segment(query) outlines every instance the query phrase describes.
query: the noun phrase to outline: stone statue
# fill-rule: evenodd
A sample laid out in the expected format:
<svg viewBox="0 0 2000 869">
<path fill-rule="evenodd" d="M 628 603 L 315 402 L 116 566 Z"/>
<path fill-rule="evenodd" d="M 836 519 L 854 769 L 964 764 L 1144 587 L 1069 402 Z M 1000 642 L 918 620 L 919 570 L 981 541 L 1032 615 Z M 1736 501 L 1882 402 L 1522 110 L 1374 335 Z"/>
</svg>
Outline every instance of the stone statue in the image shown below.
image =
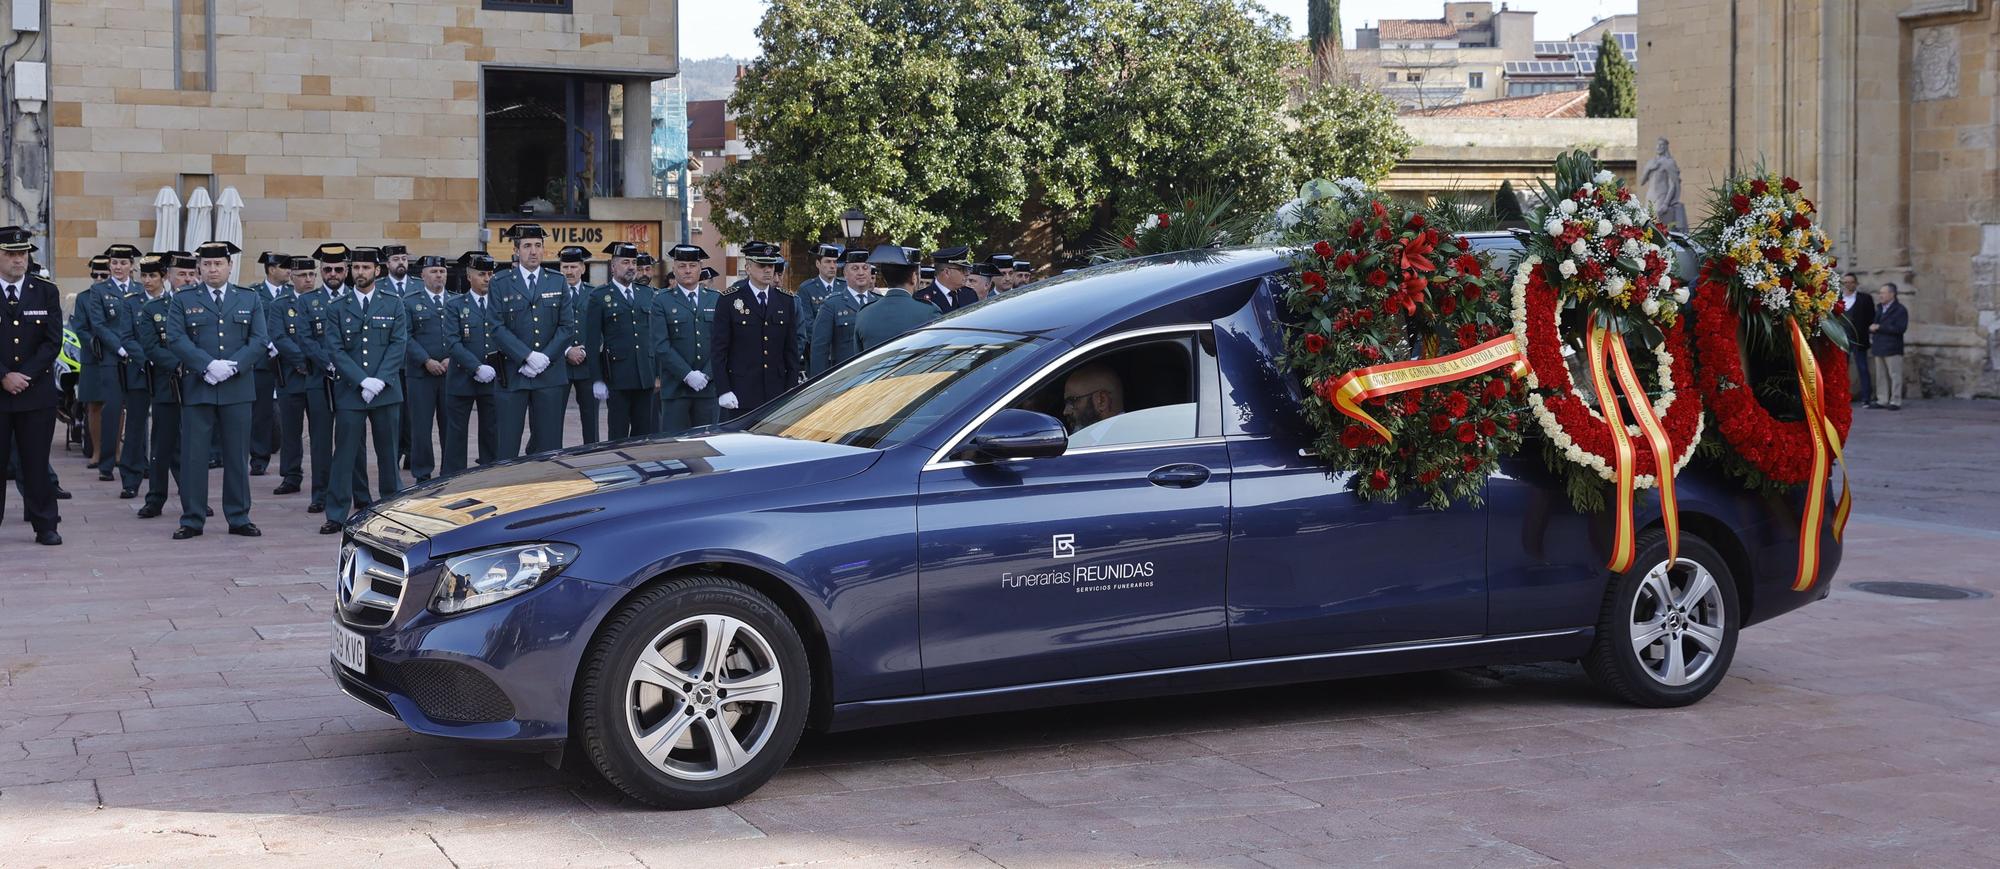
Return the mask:
<svg viewBox="0 0 2000 869">
<path fill-rule="evenodd" d="M 1670 231 L 1687 231 L 1689 227 L 1686 210 L 1681 198 L 1681 172 L 1677 162 L 1669 151 L 1669 142 L 1664 136 L 1657 141 L 1656 154 L 1644 167 L 1641 177 L 1641 184 L 1644 189 L 1647 203 L 1660 226 Z"/>
</svg>

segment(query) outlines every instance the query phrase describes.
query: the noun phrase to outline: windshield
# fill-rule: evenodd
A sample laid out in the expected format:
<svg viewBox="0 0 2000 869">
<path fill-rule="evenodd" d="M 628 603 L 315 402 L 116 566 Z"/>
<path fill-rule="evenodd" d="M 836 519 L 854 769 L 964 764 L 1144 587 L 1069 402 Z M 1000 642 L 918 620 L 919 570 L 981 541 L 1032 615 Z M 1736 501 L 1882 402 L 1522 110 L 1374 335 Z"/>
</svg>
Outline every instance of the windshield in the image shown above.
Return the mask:
<svg viewBox="0 0 2000 869">
<path fill-rule="evenodd" d="M 870 448 L 886 448 L 902 443 L 969 399 L 987 394 L 991 385 L 1017 367 L 1043 339 L 1009 334 L 970 330 L 930 329 L 906 334 L 849 362 L 759 410 L 743 430 L 753 433 Z"/>
</svg>

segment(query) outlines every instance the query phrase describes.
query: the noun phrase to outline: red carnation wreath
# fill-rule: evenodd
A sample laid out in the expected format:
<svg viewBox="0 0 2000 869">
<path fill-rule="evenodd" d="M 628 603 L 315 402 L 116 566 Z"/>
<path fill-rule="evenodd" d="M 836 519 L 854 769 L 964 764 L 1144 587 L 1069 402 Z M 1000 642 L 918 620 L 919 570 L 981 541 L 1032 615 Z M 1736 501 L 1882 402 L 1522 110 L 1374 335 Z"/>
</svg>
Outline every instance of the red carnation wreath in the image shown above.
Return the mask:
<svg viewBox="0 0 2000 869">
<path fill-rule="evenodd" d="M 1739 458 L 1771 483 L 1784 488 L 1808 483 L 1813 464 L 1812 433 L 1804 419 L 1779 421 L 1749 389 L 1739 338 L 1742 323 L 1728 300 L 1727 288 L 1709 280 L 1706 270 L 1694 296 L 1696 350 L 1700 363 L 1696 382 L 1706 405 L 1714 411 L 1717 432 Z M 1852 405 L 1845 399 L 1849 354 L 1830 342 L 1820 341 L 1813 348 L 1823 382 L 1834 399 L 1825 402 L 1825 414 L 1845 443 L 1852 426 Z"/>
</svg>

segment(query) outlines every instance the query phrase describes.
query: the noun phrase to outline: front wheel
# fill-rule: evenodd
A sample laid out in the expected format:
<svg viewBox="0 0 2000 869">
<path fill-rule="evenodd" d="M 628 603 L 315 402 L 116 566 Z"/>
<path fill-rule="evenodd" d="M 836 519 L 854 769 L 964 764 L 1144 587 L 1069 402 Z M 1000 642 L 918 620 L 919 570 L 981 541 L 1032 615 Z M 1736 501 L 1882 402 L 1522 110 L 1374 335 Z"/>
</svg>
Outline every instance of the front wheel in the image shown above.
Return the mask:
<svg viewBox="0 0 2000 869">
<path fill-rule="evenodd" d="M 1695 703 L 1711 692 L 1722 681 L 1732 660 L 1738 634 L 1737 594 L 1733 579 L 1718 552 L 1699 539 L 1683 535 L 1678 561 L 1669 563 L 1664 533 L 1656 528 L 1640 538 L 1633 568 L 1610 581 L 1600 614 L 1595 641 L 1583 660 L 1586 673 L 1603 689 L 1626 702 L 1649 707 L 1677 707 Z"/>
<path fill-rule="evenodd" d="M 766 597 L 735 581 L 712 575 L 679 578 L 644 592 L 614 614 L 593 644 L 580 688 L 577 729 L 585 752 L 605 780 L 635 800 L 663 808 L 690 809 L 724 805 L 751 793 L 777 773 L 792 752 L 804 728 L 810 695 L 810 668 L 797 630 Z"/>
</svg>

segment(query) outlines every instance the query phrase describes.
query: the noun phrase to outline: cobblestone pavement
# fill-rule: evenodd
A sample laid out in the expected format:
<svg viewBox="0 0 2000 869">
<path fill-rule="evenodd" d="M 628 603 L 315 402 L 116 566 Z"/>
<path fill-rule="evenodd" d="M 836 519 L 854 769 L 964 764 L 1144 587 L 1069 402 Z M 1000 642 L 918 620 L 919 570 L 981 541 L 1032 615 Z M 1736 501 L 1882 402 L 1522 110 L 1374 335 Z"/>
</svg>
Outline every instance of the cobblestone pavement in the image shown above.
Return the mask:
<svg viewBox="0 0 2000 869">
<path fill-rule="evenodd" d="M 1648 712 L 1599 699 L 1572 664 L 1478 669 L 988 717 L 812 738 L 771 785 L 734 807 L 674 814 L 639 809 L 582 774 L 552 770 L 531 758 L 461 748 L 408 735 L 397 723 L 337 694 L 327 672 L 330 549 L 299 497 L 268 497 L 274 478 L 256 478 L 258 541 L 215 535 L 173 543 L 170 518 L 142 522 L 71 455 L 59 467 L 78 499 L 64 503 L 66 547 L 31 546 L 16 507 L 0 531 L 0 865 L 623 865 L 1108 866 L 1168 863 L 1253 867 L 1345 865 L 1524 865 L 1995 866 L 2000 850 L 2000 599 L 1928 603 L 1859 593 L 1849 583 L 1870 578 L 1938 581 L 2000 593 L 1991 555 L 2000 541 L 1993 455 L 2000 403 L 1918 403 L 1899 416 L 1864 412 L 1853 450 L 1862 498 L 1833 598 L 1745 633 L 1730 679 L 1704 703 L 1682 710 Z"/>
</svg>

